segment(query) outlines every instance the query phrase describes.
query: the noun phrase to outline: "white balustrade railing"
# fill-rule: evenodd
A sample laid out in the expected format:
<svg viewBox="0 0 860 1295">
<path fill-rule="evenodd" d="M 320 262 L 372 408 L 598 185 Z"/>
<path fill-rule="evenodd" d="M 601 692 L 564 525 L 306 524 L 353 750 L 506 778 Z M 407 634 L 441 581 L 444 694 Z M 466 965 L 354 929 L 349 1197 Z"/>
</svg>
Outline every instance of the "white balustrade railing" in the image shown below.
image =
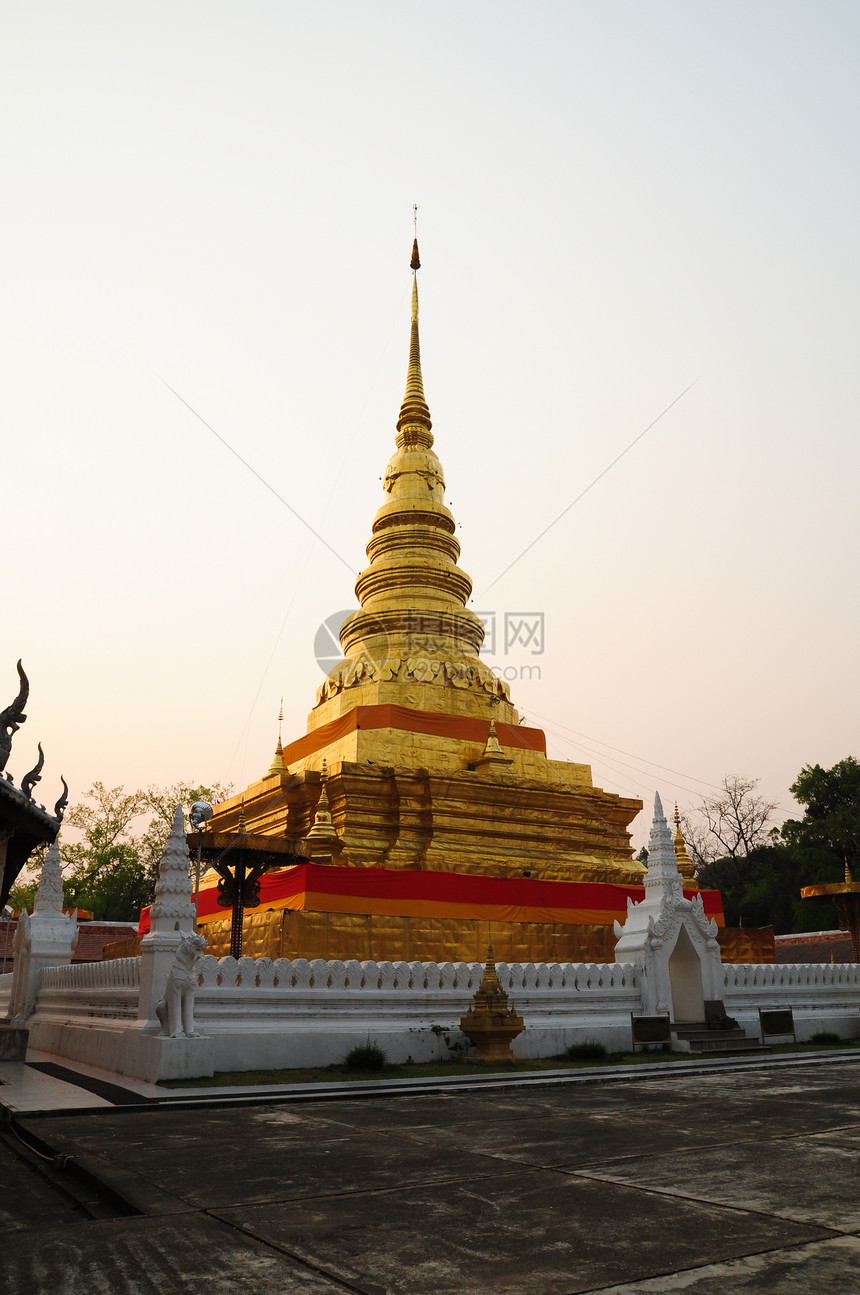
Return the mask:
<svg viewBox="0 0 860 1295">
<path fill-rule="evenodd" d="M 138 988 L 140 984 L 140 958 L 125 958 L 101 962 L 85 963 L 42 969 L 40 985 L 41 990 L 61 989 L 65 990 L 74 989 L 86 990 L 108 988 Z"/>
<path fill-rule="evenodd" d="M 474 994 L 484 974 L 484 965 L 478 963 L 393 962 L 287 959 L 215 957 L 207 954 L 201 959 L 198 981 L 201 988 L 215 988 L 344 991 L 408 991 L 412 993 L 456 991 Z M 497 973 L 502 987 L 510 993 L 560 991 L 597 995 L 615 991 L 630 992 L 638 989 L 638 971 L 630 964 L 543 964 L 497 963 Z"/>
<path fill-rule="evenodd" d="M 723 964 L 726 990 L 789 989 L 829 988 L 836 989 L 844 988 L 860 990 L 860 964 Z"/>
</svg>

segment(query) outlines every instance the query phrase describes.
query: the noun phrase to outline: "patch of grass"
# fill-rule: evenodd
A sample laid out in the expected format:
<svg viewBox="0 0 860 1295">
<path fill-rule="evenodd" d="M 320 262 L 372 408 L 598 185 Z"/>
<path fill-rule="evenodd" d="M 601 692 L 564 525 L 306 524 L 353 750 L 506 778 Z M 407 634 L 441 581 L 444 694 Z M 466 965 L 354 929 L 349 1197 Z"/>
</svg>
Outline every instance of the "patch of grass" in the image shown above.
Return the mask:
<svg viewBox="0 0 860 1295">
<path fill-rule="evenodd" d="M 344 1065 L 347 1070 L 353 1072 L 381 1072 L 387 1068 L 387 1057 L 385 1051 L 378 1045 L 369 1041 L 367 1043 L 354 1046 L 345 1056 Z"/>
<path fill-rule="evenodd" d="M 818 1031 L 811 1036 L 810 1043 L 821 1045 L 830 1045 L 842 1043 L 842 1038 L 838 1033 L 831 1031 Z"/>
<path fill-rule="evenodd" d="M 582 1060 L 605 1060 L 609 1054 L 604 1044 L 591 1040 L 586 1041 L 569 1045 L 564 1054 L 565 1058 L 573 1061 Z"/>
</svg>

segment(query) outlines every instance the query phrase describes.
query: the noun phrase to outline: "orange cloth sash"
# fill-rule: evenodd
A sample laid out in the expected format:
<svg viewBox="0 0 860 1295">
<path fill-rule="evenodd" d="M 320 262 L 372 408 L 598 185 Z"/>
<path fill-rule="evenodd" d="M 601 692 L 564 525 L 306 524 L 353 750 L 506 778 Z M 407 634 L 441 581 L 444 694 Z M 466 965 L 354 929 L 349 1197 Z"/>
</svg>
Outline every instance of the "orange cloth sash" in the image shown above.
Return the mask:
<svg viewBox="0 0 860 1295">
<path fill-rule="evenodd" d="M 412 709 L 393 704 L 376 704 L 357 708 L 283 747 L 284 766 L 304 759 L 341 738 L 359 729 L 393 729 L 465 740 L 484 746 L 489 732 L 489 721 Z M 546 755 L 546 740 L 543 730 L 497 722 L 496 731 L 500 745 L 538 751 Z"/>
</svg>

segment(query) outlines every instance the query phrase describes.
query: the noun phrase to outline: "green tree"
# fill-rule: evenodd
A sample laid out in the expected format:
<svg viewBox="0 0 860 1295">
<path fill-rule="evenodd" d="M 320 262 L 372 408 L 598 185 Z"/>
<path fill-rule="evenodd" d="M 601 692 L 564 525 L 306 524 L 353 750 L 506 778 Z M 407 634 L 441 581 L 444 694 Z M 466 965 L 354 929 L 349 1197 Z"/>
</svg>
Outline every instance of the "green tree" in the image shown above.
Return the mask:
<svg viewBox="0 0 860 1295">
<path fill-rule="evenodd" d="M 154 786 L 128 793 L 121 787 L 109 788 L 97 781 L 79 802 L 68 809 L 59 843 L 64 873 L 64 904 L 92 911 L 96 919 L 136 921 L 141 909 L 153 901 L 160 858 L 172 823 L 176 805 L 182 803 L 187 823 L 191 805 L 201 799 L 216 803 L 230 795 L 230 788 L 215 784 L 207 788 L 182 782 L 161 788 Z M 37 882 L 33 879 L 18 885 L 11 901 L 21 907 L 31 907 Z M 76 834 L 76 839 L 70 839 L 66 828 Z M 41 866 L 41 858 L 33 863 Z"/>
<path fill-rule="evenodd" d="M 810 849 L 827 852 L 839 861 L 846 860 L 853 868 L 860 860 L 860 762 L 850 755 L 827 770 L 818 765 L 804 767 L 790 790 L 795 798 L 806 809 L 801 820 L 788 819 L 783 828 L 783 837 L 796 849 Z"/>
<path fill-rule="evenodd" d="M 790 790 L 805 811 L 802 819 L 788 819 L 780 830 L 765 828 L 774 805 L 755 796 L 755 781 L 726 778 L 723 788 L 736 794 L 704 800 L 702 815 L 691 831 L 699 885 L 720 890 L 728 925 L 759 926 L 772 925 L 778 934 L 811 930 L 834 929 L 837 925 L 836 907 L 827 899 L 802 900 L 799 891 L 804 885 L 842 880 L 844 862 L 860 867 L 860 763 L 851 756 L 829 768 L 805 765 Z"/>
<path fill-rule="evenodd" d="M 826 900 L 803 901 L 800 896 L 801 886 L 815 880 L 831 880 L 832 857 L 821 852 L 795 850 L 780 839 L 780 833 L 775 830 L 768 845 L 758 846 L 741 859 L 728 857 L 714 861 L 697 870 L 697 879 L 702 887 L 720 889 L 727 926 L 759 927 L 772 926 L 777 934 L 822 929 L 833 929 L 837 923 L 833 904 Z"/>
</svg>

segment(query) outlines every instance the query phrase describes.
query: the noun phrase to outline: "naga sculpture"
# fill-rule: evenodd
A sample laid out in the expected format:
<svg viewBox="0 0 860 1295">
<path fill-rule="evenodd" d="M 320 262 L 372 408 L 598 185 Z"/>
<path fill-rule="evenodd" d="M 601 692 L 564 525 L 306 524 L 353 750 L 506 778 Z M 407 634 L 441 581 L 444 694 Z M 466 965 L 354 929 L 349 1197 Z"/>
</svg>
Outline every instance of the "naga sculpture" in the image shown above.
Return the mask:
<svg viewBox="0 0 860 1295">
<path fill-rule="evenodd" d="M 34 785 L 41 780 L 41 773 L 44 763 L 44 755 L 40 742 L 38 746 L 39 757 L 36 765 L 22 780 L 21 786 L 24 793 L 28 799 L 32 799 L 32 790 Z"/>
<path fill-rule="evenodd" d="M 62 774 L 60 780 L 63 787 L 63 793 L 56 803 L 54 809 L 54 816 L 58 822 L 62 823 L 66 806 L 68 802 L 68 796 L 69 788 Z"/>
<path fill-rule="evenodd" d="M 12 736 L 25 721 L 26 717 L 24 710 L 29 694 L 29 682 L 20 659 L 17 663 L 17 669 L 20 680 L 19 693 L 13 702 L 0 712 L 0 771 L 4 770 L 11 752 Z"/>
</svg>

